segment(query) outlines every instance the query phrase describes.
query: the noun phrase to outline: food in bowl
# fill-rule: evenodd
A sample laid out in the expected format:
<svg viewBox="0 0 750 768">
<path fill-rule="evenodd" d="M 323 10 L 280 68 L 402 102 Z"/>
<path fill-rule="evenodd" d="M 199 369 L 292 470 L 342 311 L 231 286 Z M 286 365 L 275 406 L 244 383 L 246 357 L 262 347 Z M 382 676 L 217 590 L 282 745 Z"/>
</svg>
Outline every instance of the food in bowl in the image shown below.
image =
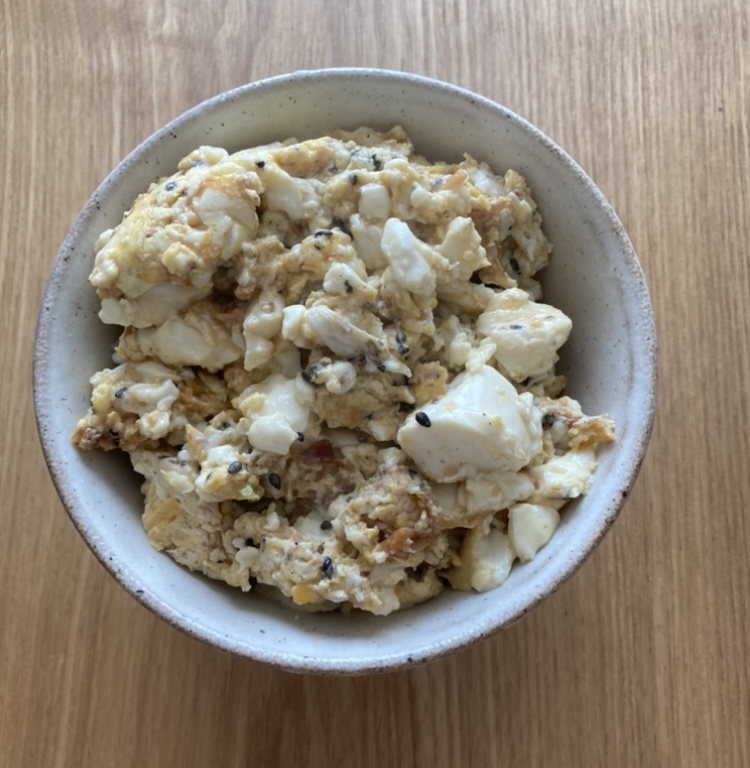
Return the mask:
<svg viewBox="0 0 750 768">
<path fill-rule="evenodd" d="M 308 610 L 357 609 L 383 615 L 433 597 L 445 588 L 484 591 L 501 586 L 515 560 L 529 561 L 554 533 L 564 503 L 587 492 L 596 466 L 596 445 L 614 439 L 614 424 L 607 415 L 587 416 L 576 401 L 563 395 L 564 379 L 555 373 L 558 350 L 570 334 L 571 322 L 560 310 L 543 303 L 536 273 L 547 265 L 551 248 L 541 229 L 541 217 L 524 177 L 512 170 L 500 175 L 468 156 L 458 164 L 432 163 L 416 155 L 407 134 L 399 126 L 385 133 L 365 128 L 301 142 L 292 140 L 235 152 L 201 146 L 138 199 L 120 224 L 100 236 L 91 280 L 101 299 L 101 320 L 125 327 L 115 350 L 115 366 L 95 374 L 90 412 L 79 421 L 73 440 L 80 448 L 123 449 L 145 481 L 143 523 L 151 543 L 187 567 L 247 591 L 254 586 Z"/>
</svg>

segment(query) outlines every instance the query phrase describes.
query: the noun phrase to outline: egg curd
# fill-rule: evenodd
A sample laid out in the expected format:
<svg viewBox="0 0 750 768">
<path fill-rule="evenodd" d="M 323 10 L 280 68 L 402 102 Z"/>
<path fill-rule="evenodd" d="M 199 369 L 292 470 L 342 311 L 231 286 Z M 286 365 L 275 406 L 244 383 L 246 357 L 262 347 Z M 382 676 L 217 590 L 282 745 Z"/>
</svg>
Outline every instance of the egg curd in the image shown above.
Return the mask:
<svg viewBox="0 0 750 768">
<path fill-rule="evenodd" d="M 144 528 L 152 545 L 185 566 L 245 591 L 255 588 L 306 610 L 359 609 L 383 615 L 433 597 L 446 588 L 485 591 L 501 586 L 516 561 L 529 561 L 554 535 L 564 503 L 587 492 L 596 468 L 596 445 L 614 440 L 614 424 L 607 415 L 586 416 L 577 401 L 562 395 L 564 380 L 554 372 L 559 350 L 572 329 L 568 316 L 543 302 L 535 274 L 547 265 L 551 248 L 541 229 L 542 219 L 524 178 L 511 169 L 502 176 L 468 156 L 458 164 L 432 163 L 416 155 L 405 131 L 397 127 L 384 133 L 365 128 L 301 142 L 294 140 L 235 152 L 204 146 L 184 158 L 173 176 L 161 179 L 136 200 L 119 225 L 100 236 L 90 280 L 101 299 L 101 321 L 125 327 L 114 352 L 114 365 L 93 375 L 91 409 L 78 423 L 73 440 L 81 449 L 124 450 L 144 480 Z"/>
</svg>

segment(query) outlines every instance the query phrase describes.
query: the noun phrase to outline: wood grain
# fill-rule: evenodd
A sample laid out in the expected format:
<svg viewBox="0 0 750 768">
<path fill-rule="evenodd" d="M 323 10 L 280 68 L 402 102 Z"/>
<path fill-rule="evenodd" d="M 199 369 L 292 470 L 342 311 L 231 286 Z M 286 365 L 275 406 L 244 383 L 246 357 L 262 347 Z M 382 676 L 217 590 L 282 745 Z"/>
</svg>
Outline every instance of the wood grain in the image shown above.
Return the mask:
<svg viewBox="0 0 750 768">
<path fill-rule="evenodd" d="M 0 0 L 0 286 L 2 422 L 0 581 L 0 766 L 252 765 L 465 766 L 495 765 L 750 766 L 750 524 L 750 443 L 747 424 L 750 407 L 750 14 L 745 0 L 510 2 L 358 0 L 271 0 L 213 2 L 148 0 Z M 584 568 L 541 608 L 510 630 L 440 663 L 390 675 L 343 679 L 294 676 L 218 653 L 164 625 L 123 593 L 91 556 L 67 519 L 47 476 L 35 432 L 30 383 L 31 349 L 40 296 L 57 247 L 91 191 L 121 157 L 158 126 L 208 96 L 250 80 L 300 68 L 352 65 L 390 67 L 435 76 L 478 91 L 531 119 L 576 157 L 614 204 L 638 251 L 649 282 L 660 332 L 660 405 L 651 451 L 622 517 Z"/>
</svg>

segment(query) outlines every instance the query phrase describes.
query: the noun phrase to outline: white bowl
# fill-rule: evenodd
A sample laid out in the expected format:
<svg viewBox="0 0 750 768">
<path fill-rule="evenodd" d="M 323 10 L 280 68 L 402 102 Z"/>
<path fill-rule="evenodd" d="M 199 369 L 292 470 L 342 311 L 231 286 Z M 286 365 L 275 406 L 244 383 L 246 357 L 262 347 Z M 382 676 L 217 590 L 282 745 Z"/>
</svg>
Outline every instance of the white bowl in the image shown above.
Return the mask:
<svg viewBox="0 0 750 768">
<path fill-rule="evenodd" d="M 617 217 L 597 188 L 569 156 L 533 126 L 501 106 L 457 87 L 413 75 L 378 70 L 336 69 L 299 72 L 250 84 L 201 103 L 154 134 L 123 160 L 91 197 L 61 247 L 48 282 L 38 321 L 34 368 L 34 398 L 41 441 L 55 485 L 70 516 L 90 548 L 124 588 L 155 613 L 191 635 L 227 651 L 301 672 L 350 673 L 392 669 L 440 657 L 512 624 L 547 597 L 582 564 L 614 521 L 635 479 L 645 452 L 655 409 L 656 369 L 655 327 L 647 288 L 635 254 Z M 459 161 L 465 151 L 501 172 L 511 166 L 527 178 L 544 218 L 544 227 L 555 248 L 550 267 L 542 274 L 546 300 L 564 310 L 573 319 L 573 333 L 564 350 L 560 370 L 568 376 L 568 394 L 580 400 L 588 413 L 608 412 L 617 422 L 617 442 L 600 450 L 600 463 L 589 495 L 567 507 L 561 525 L 548 545 L 529 563 L 515 567 L 503 587 L 480 595 L 448 591 L 428 603 L 387 616 L 296 613 L 261 596 L 243 594 L 182 568 L 150 546 L 141 525 L 140 481 L 123 455 L 78 451 L 69 441 L 77 420 L 88 409 L 91 374 L 109 364 L 116 331 L 99 323 L 97 296 L 88 282 L 97 234 L 119 222 L 135 197 L 158 177 L 172 173 L 180 159 L 202 143 L 222 146 L 231 151 L 292 136 L 303 139 L 325 134 L 335 127 L 354 128 L 363 124 L 384 129 L 398 123 L 405 127 L 420 153 L 434 160 Z"/>
</svg>

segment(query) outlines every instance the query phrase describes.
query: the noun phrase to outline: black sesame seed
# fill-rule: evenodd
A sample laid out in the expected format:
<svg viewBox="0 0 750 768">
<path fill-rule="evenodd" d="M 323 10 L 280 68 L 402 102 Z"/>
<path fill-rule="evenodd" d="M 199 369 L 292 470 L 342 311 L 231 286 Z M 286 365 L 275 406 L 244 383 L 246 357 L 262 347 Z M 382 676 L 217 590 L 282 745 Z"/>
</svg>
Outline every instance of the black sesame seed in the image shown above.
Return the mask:
<svg viewBox="0 0 750 768">
<path fill-rule="evenodd" d="M 332 522 L 329 520 L 325 520 L 320 523 L 320 529 L 323 530 L 330 530 L 332 527 Z"/>
<path fill-rule="evenodd" d="M 245 542 L 246 546 L 250 547 L 254 547 L 255 545 L 254 540 L 250 537 L 249 537 L 245 539 Z"/>
<path fill-rule="evenodd" d="M 229 465 L 227 470 L 229 474 L 235 474 L 241 471 L 242 467 L 242 463 L 237 460 L 233 460 Z"/>
<path fill-rule="evenodd" d="M 382 170 L 382 162 L 376 154 L 372 154 L 370 158 L 373 164 L 374 169 L 376 172 Z"/>
<path fill-rule="evenodd" d="M 127 391 L 127 387 L 122 387 L 115 392 L 114 395 L 115 398 L 120 399 L 125 395 Z"/>
<path fill-rule="evenodd" d="M 315 368 L 310 368 L 302 371 L 301 376 L 303 380 L 310 384 L 314 384 L 315 382 L 316 371 Z"/>
<path fill-rule="evenodd" d="M 545 413 L 542 419 L 542 424 L 544 428 L 549 428 L 553 426 L 555 422 L 555 418 L 553 414 L 549 413 Z"/>
<path fill-rule="evenodd" d="M 352 239 L 352 234 L 345 221 L 340 217 L 334 216 L 332 220 L 332 226 L 339 229 L 348 236 Z"/>
<path fill-rule="evenodd" d="M 395 334 L 395 339 L 397 347 L 397 352 L 401 355 L 406 355 L 409 351 L 409 347 L 406 343 L 406 337 L 404 333 L 399 331 Z"/>
<path fill-rule="evenodd" d="M 422 426 L 427 427 L 431 427 L 431 422 L 429 417 L 424 411 L 420 411 L 415 414 L 415 421 Z"/>
<path fill-rule="evenodd" d="M 332 578 L 334 571 L 334 567 L 331 558 L 326 556 L 323 560 L 321 569 L 324 577 L 327 578 Z"/>
<path fill-rule="evenodd" d="M 173 181 L 171 181 L 166 184 L 165 185 L 165 190 L 170 191 L 174 190 L 176 187 L 176 183 Z"/>
<path fill-rule="evenodd" d="M 352 173 L 348 177 L 350 182 L 353 186 L 357 185 L 359 180 L 357 175 L 356 173 Z"/>
<path fill-rule="evenodd" d="M 265 167 L 265 161 L 261 161 L 263 160 L 255 162 L 257 168 L 261 169 Z"/>
<path fill-rule="evenodd" d="M 297 432 L 297 440 L 300 442 L 304 442 L 305 438 L 304 434 L 301 432 Z"/>
<path fill-rule="evenodd" d="M 270 485 L 277 489 L 281 489 L 281 481 L 280 476 L 276 473 L 268 473 L 268 481 Z"/>
<path fill-rule="evenodd" d="M 515 324 L 512 324 L 508 327 L 512 330 L 519 330 L 523 328 L 523 325 L 514 323 Z"/>
<path fill-rule="evenodd" d="M 317 230 L 314 234 L 314 237 L 328 237 L 332 235 L 334 233 L 330 230 L 324 229 L 319 229 L 321 230 Z"/>
</svg>

